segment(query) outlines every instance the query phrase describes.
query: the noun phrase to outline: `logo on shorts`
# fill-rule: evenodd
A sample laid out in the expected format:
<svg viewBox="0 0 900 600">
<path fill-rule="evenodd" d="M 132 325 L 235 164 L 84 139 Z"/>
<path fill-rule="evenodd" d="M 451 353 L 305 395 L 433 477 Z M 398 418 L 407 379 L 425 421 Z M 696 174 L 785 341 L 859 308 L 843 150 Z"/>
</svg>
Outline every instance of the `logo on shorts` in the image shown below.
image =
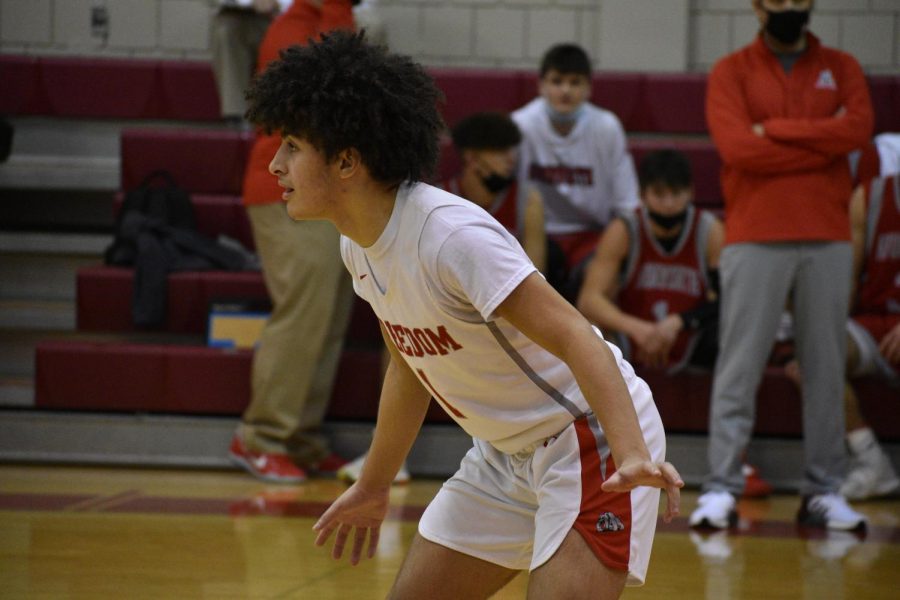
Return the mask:
<svg viewBox="0 0 900 600">
<path fill-rule="evenodd" d="M 606 532 L 611 532 L 624 530 L 625 526 L 619 518 L 611 512 L 607 512 L 600 515 L 596 524 L 596 530 L 601 533 Z"/>
</svg>

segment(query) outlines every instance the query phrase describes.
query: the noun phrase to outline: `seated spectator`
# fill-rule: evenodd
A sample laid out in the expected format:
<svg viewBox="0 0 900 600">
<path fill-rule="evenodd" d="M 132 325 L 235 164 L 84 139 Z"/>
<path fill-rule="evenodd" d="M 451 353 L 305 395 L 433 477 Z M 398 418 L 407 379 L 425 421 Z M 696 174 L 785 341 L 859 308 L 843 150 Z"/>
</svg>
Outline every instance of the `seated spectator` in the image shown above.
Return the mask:
<svg viewBox="0 0 900 600">
<path fill-rule="evenodd" d="M 537 188 L 544 202 L 545 228 L 552 243 L 559 246 L 564 255 L 569 281 L 565 296 L 574 301 L 587 257 L 595 248 L 599 235 L 615 213 L 627 211 L 638 205 L 638 191 L 633 162 L 627 150 L 623 126 L 614 114 L 590 103 L 591 85 L 591 62 L 586 52 L 575 44 L 560 44 L 550 48 L 543 57 L 540 67 L 539 96 L 511 115 L 523 134 L 517 180 Z"/>
<path fill-rule="evenodd" d="M 688 159 L 677 150 L 661 150 L 647 155 L 641 163 L 639 176 L 642 205 L 614 219 L 607 228 L 589 265 L 577 303 L 579 310 L 602 329 L 612 333 L 631 362 L 676 372 L 690 363 L 710 369 L 715 361 L 717 302 L 717 268 L 723 233 L 722 223 L 709 211 L 697 209 L 692 203 L 692 178 Z"/>
<path fill-rule="evenodd" d="M 542 198 L 535 188 L 529 186 L 523 193 L 525 199 L 523 211 L 519 214 L 517 203 L 520 185 L 515 176 L 515 171 L 521 134 L 515 123 L 505 114 L 484 112 L 472 115 L 459 122 L 452 130 L 453 142 L 462 162 L 462 172 L 442 183 L 441 187 L 476 204 L 487 211 L 516 236 L 531 260 L 542 273 L 546 273 L 546 239 Z"/>
<path fill-rule="evenodd" d="M 675 150 L 661 150 L 647 155 L 640 164 L 639 179 L 642 205 L 614 219 L 607 228 L 588 267 L 577 303 L 579 310 L 600 328 L 610 333 L 633 364 L 676 372 L 690 365 L 710 370 L 714 365 L 717 351 L 718 285 L 717 267 L 724 234 L 722 223 L 710 212 L 698 209 L 692 203 L 692 175 L 688 157 Z M 757 476 L 754 468 L 745 464 L 745 496 L 764 496 L 771 492 L 771 486 Z"/>
</svg>

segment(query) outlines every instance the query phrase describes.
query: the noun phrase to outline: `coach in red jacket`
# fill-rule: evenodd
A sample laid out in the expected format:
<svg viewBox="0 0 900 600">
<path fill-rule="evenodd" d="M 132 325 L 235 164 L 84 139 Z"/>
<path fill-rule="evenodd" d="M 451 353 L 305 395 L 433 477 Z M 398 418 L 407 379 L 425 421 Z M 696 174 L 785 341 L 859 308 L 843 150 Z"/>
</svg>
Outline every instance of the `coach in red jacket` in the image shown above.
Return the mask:
<svg viewBox="0 0 900 600">
<path fill-rule="evenodd" d="M 798 520 L 803 524 L 838 529 L 864 528 L 865 518 L 851 509 L 837 492 L 844 476 L 846 459 L 842 394 L 846 346 L 844 329 L 850 293 L 852 261 L 848 208 L 852 184 L 846 154 L 865 145 L 872 134 L 873 117 L 866 81 L 858 62 L 846 53 L 822 46 L 817 37 L 806 31 L 813 0 L 751 0 L 762 29 L 754 42 L 719 61 L 710 75 L 707 94 L 707 119 L 712 136 L 723 161 L 722 183 L 725 200 L 725 243 L 720 264 L 722 294 L 720 348 L 712 393 L 709 452 L 710 469 L 697 510 L 690 517 L 691 526 L 727 527 L 736 517 L 734 496 L 742 492 L 741 454 L 752 434 L 756 393 L 786 300 L 793 306 L 798 360 L 801 367 L 806 465 Z"/>
</svg>

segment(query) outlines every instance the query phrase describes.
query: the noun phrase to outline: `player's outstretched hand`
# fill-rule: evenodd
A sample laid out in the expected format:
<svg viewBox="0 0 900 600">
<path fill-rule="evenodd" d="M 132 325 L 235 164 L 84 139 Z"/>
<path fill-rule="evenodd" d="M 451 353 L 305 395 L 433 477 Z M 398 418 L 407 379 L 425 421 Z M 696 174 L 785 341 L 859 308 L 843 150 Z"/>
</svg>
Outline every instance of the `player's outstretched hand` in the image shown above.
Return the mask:
<svg viewBox="0 0 900 600">
<path fill-rule="evenodd" d="M 332 553 L 333 559 L 341 559 L 349 535 L 354 529 L 353 544 L 350 559 L 352 566 L 360 563 L 367 536 L 368 544 L 366 557 L 370 558 L 374 557 L 380 534 L 380 526 L 386 515 L 388 507 L 389 486 L 382 489 L 366 489 L 357 482 L 345 491 L 325 512 L 312 528 L 318 534 L 314 543 L 318 546 L 323 546 L 334 531 L 337 530 Z"/>
<path fill-rule="evenodd" d="M 624 461 L 621 467 L 601 485 L 601 490 L 609 492 L 626 492 L 639 486 L 650 486 L 665 489 L 667 497 L 667 510 L 663 517 L 666 524 L 679 514 L 680 504 L 680 489 L 684 483 L 678 472 L 670 462 L 655 463 L 650 461 L 637 461 Z"/>
</svg>

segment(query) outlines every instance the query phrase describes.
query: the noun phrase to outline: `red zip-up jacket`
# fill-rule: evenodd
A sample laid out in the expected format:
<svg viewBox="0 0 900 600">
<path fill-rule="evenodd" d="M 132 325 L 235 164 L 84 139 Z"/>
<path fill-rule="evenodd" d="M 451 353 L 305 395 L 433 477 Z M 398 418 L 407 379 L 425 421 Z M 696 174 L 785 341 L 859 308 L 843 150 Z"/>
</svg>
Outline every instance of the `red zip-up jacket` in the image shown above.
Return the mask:
<svg viewBox="0 0 900 600">
<path fill-rule="evenodd" d="M 853 187 L 846 154 L 869 143 L 873 127 L 873 115 L 866 79 L 857 61 L 847 53 L 822 46 L 817 37 L 807 32 L 807 48 L 787 74 L 760 34 L 754 42 L 718 61 L 709 77 L 705 110 L 710 131 L 723 163 L 721 180 L 725 201 L 725 243 L 829 240 L 842 242 L 850 239 L 848 204 Z M 752 130 L 754 124 L 764 125 L 765 137 L 756 136 Z"/>
</svg>

